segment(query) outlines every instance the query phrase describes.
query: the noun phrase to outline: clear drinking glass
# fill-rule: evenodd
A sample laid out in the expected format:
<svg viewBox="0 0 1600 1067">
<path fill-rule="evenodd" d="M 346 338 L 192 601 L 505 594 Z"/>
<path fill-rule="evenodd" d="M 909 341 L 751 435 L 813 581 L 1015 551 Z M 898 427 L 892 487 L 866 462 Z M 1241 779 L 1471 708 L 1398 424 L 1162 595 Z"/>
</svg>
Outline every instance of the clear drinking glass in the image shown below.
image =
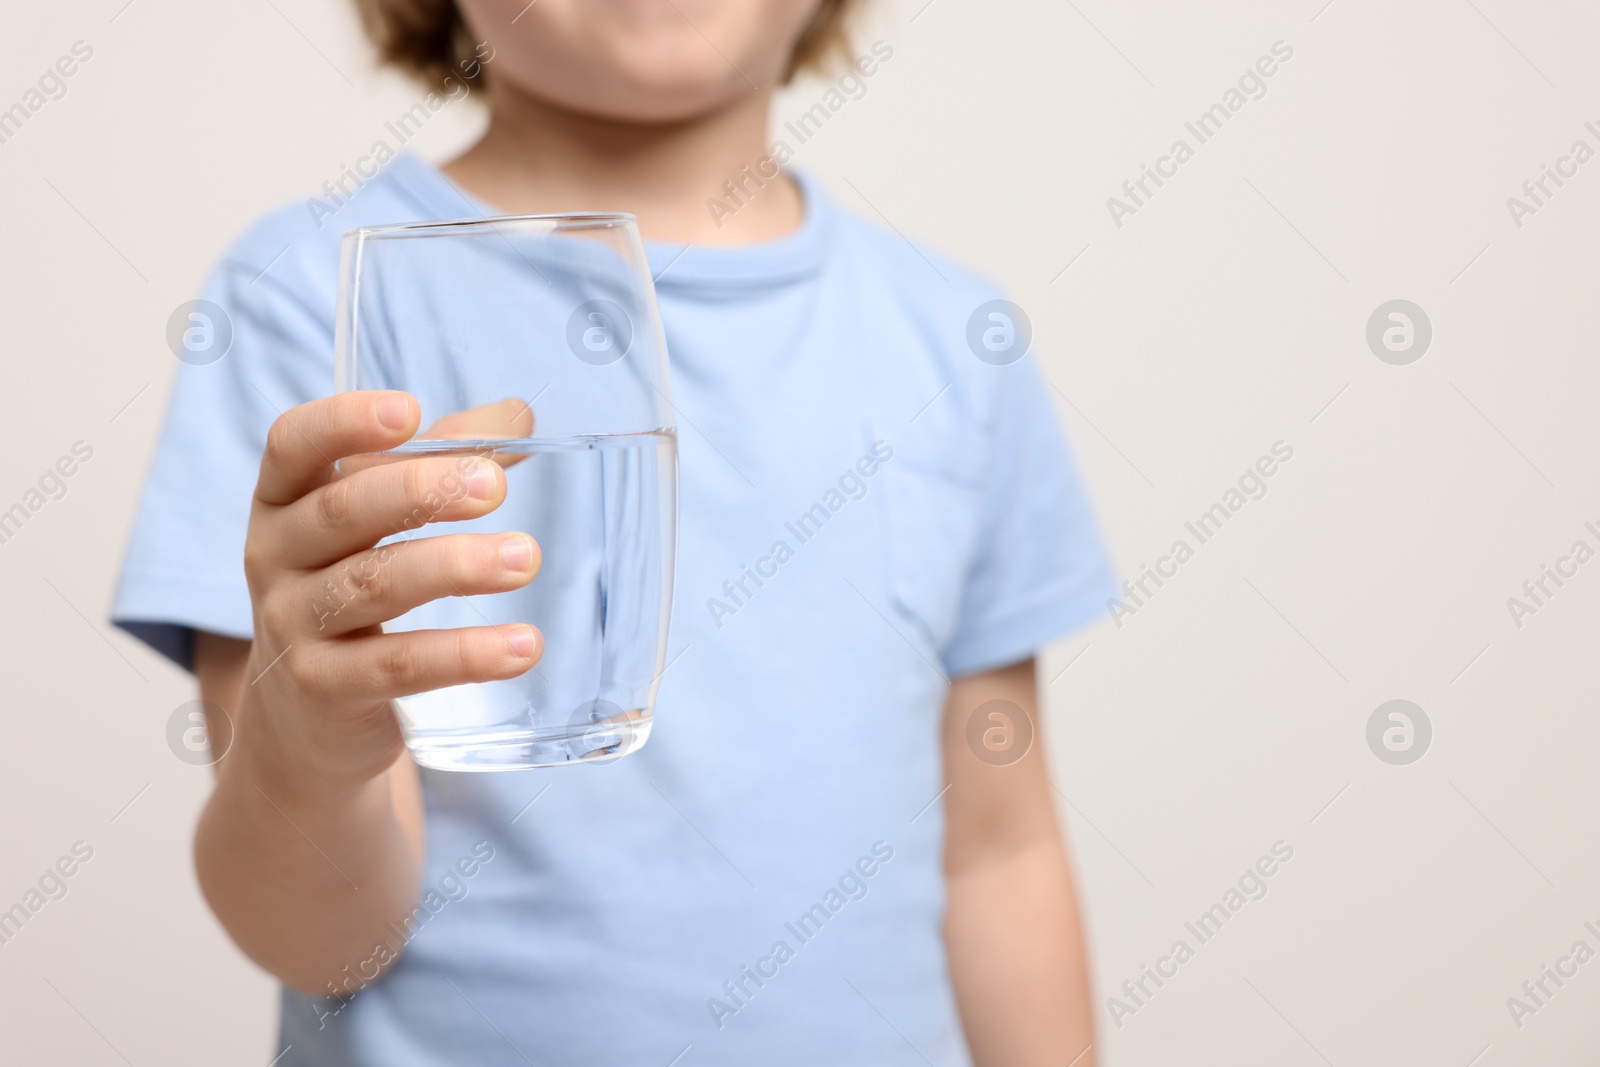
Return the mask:
<svg viewBox="0 0 1600 1067">
<path fill-rule="evenodd" d="M 336 389 L 404 389 L 421 403 L 421 431 L 393 451 L 343 460 L 342 469 L 438 454 L 462 459 L 387 542 L 439 533 L 523 531 L 539 542 L 543 561 L 539 575 L 521 591 L 435 600 L 385 625 L 387 631 L 533 623 L 544 633 L 544 658 L 520 678 L 445 688 L 394 702 L 408 746 L 419 765 L 450 770 L 501 770 L 612 760 L 640 747 L 648 737 L 666 646 L 677 532 L 677 454 L 664 340 L 644 251 L 631 214 L 586 214 L 506 217 L 365 227 L 344 234 L 336 334 Z M 458 469 L 475 458 L 492 460 L 504 468 L 508 494 L 499 509 L 480 519 L 426 526 L 427 517 L 466 491 Z"/>
</svg>

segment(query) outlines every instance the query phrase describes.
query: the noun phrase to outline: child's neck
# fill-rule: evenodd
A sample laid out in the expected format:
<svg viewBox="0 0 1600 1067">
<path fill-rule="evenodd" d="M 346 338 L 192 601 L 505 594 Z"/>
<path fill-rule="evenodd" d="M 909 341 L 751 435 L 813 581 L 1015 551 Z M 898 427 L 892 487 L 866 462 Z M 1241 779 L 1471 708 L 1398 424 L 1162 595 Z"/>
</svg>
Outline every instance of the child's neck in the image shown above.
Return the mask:
<svg viewBox="0 0 1600 1067">
<path fill-rule="evenodd" d="M 468 193 L 504 212 L 521 214 L 566 211 L 633 211 L 647 240 L 723 246 L 772 240 L 794 231 L 801 223 L 804 207 L 798 188 L 786 175 L 769 182 L 732 214 L 713 213 L 707 202 L 724 196 L 723 183 L 739 178 L 742 165 L 752 168 L 767 154 L 766 138 L 770 92 L 753 92 L 721 110 L 673 124 L 629 124 L 578 114 L 508 90 L 492 93 L 491 123 L 482 139 L 443 170 Z"/>
</svg>

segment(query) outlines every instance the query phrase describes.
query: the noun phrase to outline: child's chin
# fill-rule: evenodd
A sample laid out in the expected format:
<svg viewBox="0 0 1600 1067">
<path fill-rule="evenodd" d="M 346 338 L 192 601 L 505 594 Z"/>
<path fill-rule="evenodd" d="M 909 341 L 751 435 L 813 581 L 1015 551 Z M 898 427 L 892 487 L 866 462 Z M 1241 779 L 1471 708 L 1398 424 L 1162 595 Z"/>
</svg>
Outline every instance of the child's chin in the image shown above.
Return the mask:
<svg viewBox="0 0 1600 1067">
<path fill-rule="evenodd" d="M 631 109 L 640 113 L 667 114 L 685 117 L 713 108 L 750 89 L 750 85 L 728 61 L 715 53 L 701 41 L 699 47 L 667 48 L 642 44 L 614 57 L 616 61 L 601 83 L 609 90 L 605 95 L 615 95 L 626 100 Z"/>
<path fill-rule="evenodd" d="M 572 110 L 599 118 L 619 122 L 665 124 L 690 120 L 718 109 L 750 91 L 749 85 L 724 64 L 720 71 L 650 70 L 642 77 L 629 77 L 633 72 L 618 72 L 614 79 L 593 93 L 562 92 Z"/>
</svg>

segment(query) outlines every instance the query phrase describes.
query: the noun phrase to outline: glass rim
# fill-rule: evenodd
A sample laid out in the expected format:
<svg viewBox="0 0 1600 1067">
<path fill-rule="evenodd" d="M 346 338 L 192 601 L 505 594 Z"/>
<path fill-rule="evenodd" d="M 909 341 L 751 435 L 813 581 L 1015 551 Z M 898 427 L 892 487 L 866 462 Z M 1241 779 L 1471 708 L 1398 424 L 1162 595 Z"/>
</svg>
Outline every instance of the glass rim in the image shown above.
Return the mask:
<svg viewBox="0 0 1600 1067">
<path fill-rule="evenodd" d="M 549 223 L 552 232 L 565 228 L 599 227 L 616 226 L 636 227 L 637 219 L 633 212 L 559 212 L 547 213 L 465 217 L 452 219 L 399 222 L 356 227 L 343 232 L 343 240 L 363 240 L 370 237 L 421 236 L 431 232 L 454 230 L 492 229 L 502 224 Z"/>
</svg>

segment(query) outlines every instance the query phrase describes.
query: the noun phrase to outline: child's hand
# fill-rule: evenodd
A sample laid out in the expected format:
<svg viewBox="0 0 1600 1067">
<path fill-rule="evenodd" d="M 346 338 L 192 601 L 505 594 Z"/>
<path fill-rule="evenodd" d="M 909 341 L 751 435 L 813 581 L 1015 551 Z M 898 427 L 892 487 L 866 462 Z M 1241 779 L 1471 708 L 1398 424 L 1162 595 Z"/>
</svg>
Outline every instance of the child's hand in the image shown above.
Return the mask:
<svg viewBox="0 0 1600 1067">
<path fill-rule="evenodd" d="M 424 523 L 478 518 L 500 506 L 506 490 L 505 476 L 495 460 L 462 455 L 409 458 L 350 464 L 341 476 L 336 460 L 395 447 L 416 434 L 420 407 L 406 392 L 347 392 L 294 408 L 276 421 L 269 434 L 252 507 L 244 559 L 254 616 L 254 639 L 241 708 L 241 729 L 257 731 L 266 770 L 306 787 L 351 785 L 382 773 L 398 757 L 401 741 L 390 699 L 460 684 L 510 678 L 529 670 L 542 654 L 542 635 L 531 625 L 383 633 L 379 625 L 436 598 L 512 591 L 529 583 L 540 568 L 540 549 L 531 537 L 521 533 L 456 534 L 416 538 L 374 548 L 381 539 Z M 448 416 L 428 436 L 465 437 L 464 429 L 482 427 L 481 437 L 526 436 L 532 415 L 514 402 Z"/>
</svg>

